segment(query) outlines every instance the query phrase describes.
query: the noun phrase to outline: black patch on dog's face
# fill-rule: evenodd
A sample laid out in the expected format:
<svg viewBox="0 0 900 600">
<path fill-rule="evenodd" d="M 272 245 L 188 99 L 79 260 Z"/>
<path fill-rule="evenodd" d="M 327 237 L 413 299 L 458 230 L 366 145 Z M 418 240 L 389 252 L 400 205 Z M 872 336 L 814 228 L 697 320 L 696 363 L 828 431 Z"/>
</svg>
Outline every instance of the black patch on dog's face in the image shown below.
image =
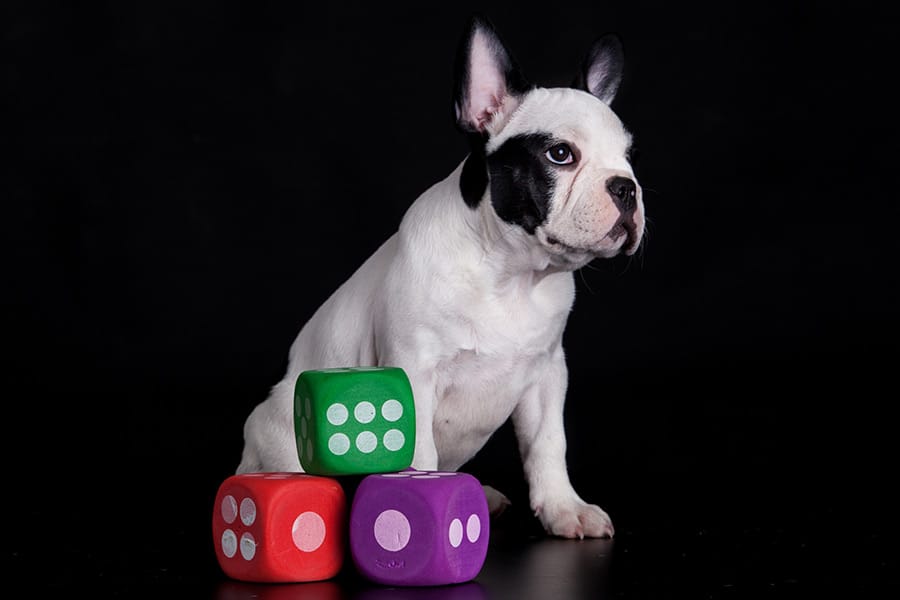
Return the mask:
<svg viewBox="0 0 900 600">
<path fill-rule="evenodd" d="M 549 210 L 556 182 L 553 167 L 543 155 L 553 142 L 553 138 L 546 134 L 524 134 L 514 136 L 505 141 L 499 148 L 486 157 L 492 205 L 500 218 L 509 223 L 519 225 L 531 235 L 545 221 Z"/>
</svg>

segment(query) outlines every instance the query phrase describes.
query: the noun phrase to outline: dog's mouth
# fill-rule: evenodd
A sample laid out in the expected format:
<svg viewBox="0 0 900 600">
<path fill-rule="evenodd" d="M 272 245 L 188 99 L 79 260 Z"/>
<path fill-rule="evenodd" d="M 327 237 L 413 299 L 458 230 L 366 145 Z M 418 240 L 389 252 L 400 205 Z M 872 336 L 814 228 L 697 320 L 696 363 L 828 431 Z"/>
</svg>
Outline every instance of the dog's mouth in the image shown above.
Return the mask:
<svg viewBox="0 0 900 600">
<path fill-rule="evenodd" d="M 539 231 L 538 239 L 550 254 L 562 258 L 567 258 L 569 262 L 580 262 L 599 257 L 609 258 L 622 253 L 630 256 L 635 253 L 640 243 L 640 238 L 636 225 L 632 219 L 620 218 L 607 233 L 596 242 L 588 245 L 575 245 L 567 243 L 561 237 L 551 233 Z"/>
<path fill-rule="evenodd" d="M 553 256 L 562 262 L 575 264 L 588 261 L 593 258 L 593 253 L 588 249 L 573 246 L 565 243 L 558 238 L 552 235 L 546 235 L 542 238 L 538 237 L 544 248 Z"/>
<path fill-rule="evenodd" d="M 636 251 L 640 243 L 640 237 L 637 230 L 637 225 L 630 216 L 625 218 L 620 218 L 610 230 L 607 237 L 617 242 L 622 241 L 619 250 L 629 256 L 633 255 Z"/>
</svg>

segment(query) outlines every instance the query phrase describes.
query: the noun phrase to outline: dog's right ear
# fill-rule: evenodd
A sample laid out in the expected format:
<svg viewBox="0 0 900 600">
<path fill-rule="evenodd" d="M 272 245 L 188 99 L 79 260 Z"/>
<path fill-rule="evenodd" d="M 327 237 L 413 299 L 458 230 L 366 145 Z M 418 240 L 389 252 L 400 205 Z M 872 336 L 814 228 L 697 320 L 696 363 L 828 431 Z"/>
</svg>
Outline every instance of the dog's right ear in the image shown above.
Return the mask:
<svg viewBox="0 0 900 600">
<path fill-rule="evenodd" d="M 468 133 L 486 134 L 488 126 L 508 117 L 518 105 L 520 96 L 529 88 L 526 81 L 493 27 L 485 17 L 475 15 L 470 20 L 457 52 L 454 101 L 455 116 L 458 127 Z"/>
</svg>

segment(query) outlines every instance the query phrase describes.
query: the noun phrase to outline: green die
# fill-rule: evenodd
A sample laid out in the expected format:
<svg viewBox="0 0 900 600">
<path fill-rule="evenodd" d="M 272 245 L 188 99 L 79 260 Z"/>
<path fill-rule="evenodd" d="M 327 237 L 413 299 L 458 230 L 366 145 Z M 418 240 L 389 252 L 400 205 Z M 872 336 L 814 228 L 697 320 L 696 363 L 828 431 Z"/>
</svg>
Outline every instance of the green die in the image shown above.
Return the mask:
<svg viewBox="0 0 900 600">
<path fill-rule="evenodd" d="M 305 472 L 318 475 L 348 475 L 393 472 L 408 468 L 412 462 L 415 444 L 415 411 L 410 383 L 404 371 L 395 367 L 354 367 L 303 371 L 297 379 L 294 398 L 294 423 L 299 460 Z"/>
</svg>

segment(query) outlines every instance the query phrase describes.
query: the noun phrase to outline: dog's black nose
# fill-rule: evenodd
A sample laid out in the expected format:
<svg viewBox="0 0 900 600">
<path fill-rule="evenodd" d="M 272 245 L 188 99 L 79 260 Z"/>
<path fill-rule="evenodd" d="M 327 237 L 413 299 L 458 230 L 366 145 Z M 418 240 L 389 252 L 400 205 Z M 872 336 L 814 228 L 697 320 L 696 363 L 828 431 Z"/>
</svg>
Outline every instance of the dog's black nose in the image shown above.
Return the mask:
<svg viewBox="0 0 900 600">
<path fill-rule="evenodd" d="M 617 207 L 623 215 L 632 213 L 636 207 L 636 185 L 633 180 L 625 177 L 615 176 L 607 180 L 606 185 L 607 190 L 612 198 Z"/>
</svg>

